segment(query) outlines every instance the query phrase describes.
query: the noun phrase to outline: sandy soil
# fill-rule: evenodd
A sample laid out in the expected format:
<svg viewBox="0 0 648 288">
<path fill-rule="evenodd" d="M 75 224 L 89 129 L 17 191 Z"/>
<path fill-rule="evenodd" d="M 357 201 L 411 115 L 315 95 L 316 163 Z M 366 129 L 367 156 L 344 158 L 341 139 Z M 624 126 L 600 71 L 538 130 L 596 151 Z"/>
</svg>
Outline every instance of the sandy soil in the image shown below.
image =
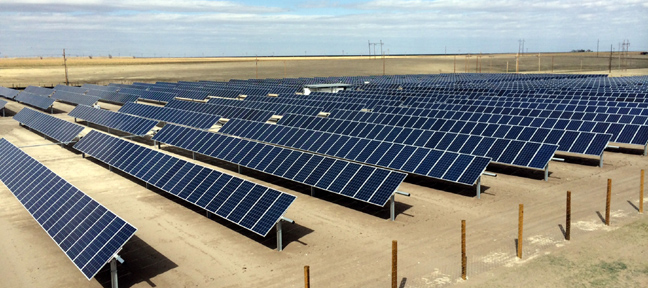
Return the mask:
<svg viewBox="0 0 648 288">
<path fill-rule="evenodd" d="M 284 225 L 284 251 L 276 252 L 276 239 L 272 232 L 266 239 L 259 237 L 221 221 L 207 219 L 201 211 L 158 190 L 146 189 L 143 183 L 122 173 L 109 171 L 105 164 L 91 159 L 84 159 L 72 149 L 56 145 L 34 146 L 54 143 L 6 118 L 0 118 L 0 134 L 89 195 L 140 229 L 120 254 L 127 261 L 119 267 L 121 287 L 303 287 L 303 265 L 310 265 L 312 287 L 378 287 L 390 284 L 391 240 L 398 240 L 398 280 L 401 287 L 488 286 L 548 286 L 562 287 L 585 286 L 648 286 L 645 239 L 648 220 L 637 212 L 640 169 L 647 169 L 647 157 L 641 157 L 639 148 L 605 152 L 605 165 L 599 169 L 597 159 L 568 158 L 566 162 L 551 162 L 549 182 L 542 181 L 542 172 L 500 167 L 488 168 L 499 177 L 484 177 L 482 199 L 475 198 L 473 188 L 446 185 L 411 176 L 398 190 L 412 193 L 412 197 L 397 196 L 397 219 L 391 223 L 388 208 L 377 208 L 323 192 L 311 198 L 308 187 L 247 171 L 237 174 L 234 167 L 200 156 L 198 163 L 299 196 L 285 216 L 297 222 Z M 0 271 L 0 287 L 110 287 L 107 267 L 93 280 L 87 281 L 7 189 L 0 186 L 0 242 L 0 255 L 4 255 Z M 468 281 L 460 279 L 460 223 L 463 218 L 467 223 Z M 564 225 L 565 193 L 572 190 L 572 241 L 565 242 L 560 225 Z M 523 259 L 515 258 L 519 203 L 525 204 Z M 599 215 L 605 215 L 606 181 L 613 178 L 612 226 L 605 226 Z M 73 122 L 66 114 L 74 107 L 56 102 L 56 116 Z M 163 145 L 163 151 L 190 160 L 190 154 Z M 11 101 L 8 105 L 9 116 L 20 110 L 22 105 Z M 101 104 L 105 108 L 116 110 L 119 106 Z"/>
</svg>

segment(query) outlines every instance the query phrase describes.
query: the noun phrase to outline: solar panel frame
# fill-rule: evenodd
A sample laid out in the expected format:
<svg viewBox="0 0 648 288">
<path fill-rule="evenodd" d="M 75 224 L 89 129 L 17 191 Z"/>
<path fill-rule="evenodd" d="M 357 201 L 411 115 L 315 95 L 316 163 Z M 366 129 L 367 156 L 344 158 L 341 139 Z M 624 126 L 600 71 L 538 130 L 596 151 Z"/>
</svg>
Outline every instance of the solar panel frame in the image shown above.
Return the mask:
<svg viewBox="0 0 648 288">
<path fill-rule="evenodd" d="M 93 123 L 138 136 L 146 135 L 150 131 L 158 124 L 158 120 L 152 120 L 107 110 L 97 109 L 83 105 L 79 105 L 67 114 L 70 116 L 76 118 L 82 119 L 88 122 Z"/>
</svg>

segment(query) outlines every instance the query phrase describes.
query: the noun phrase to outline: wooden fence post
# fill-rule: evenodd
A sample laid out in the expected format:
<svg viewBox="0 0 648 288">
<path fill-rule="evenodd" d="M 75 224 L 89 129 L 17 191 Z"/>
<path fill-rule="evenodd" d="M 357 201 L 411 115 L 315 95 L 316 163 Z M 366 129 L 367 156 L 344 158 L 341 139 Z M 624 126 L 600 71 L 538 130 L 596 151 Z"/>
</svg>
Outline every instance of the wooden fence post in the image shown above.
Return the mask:
<svg viewBox="0 0 648 288">
<path fill-rule="evenodd" d="M 392 280 L 391 287 L 393 288 L 397 288 L 397 241 L 393 239 L 392 244 Z"/>
<path fill-rule="evenodd" d="M 611 192 L 612 180 L 610 179 L 608 179 L 607 191 L 606 204 L 605 221 L 605 223 L 608 227 L 610 224 L 610 214 L 611 196 Z"/>
<path fill-rule="evenodd" d="M 640 188 L 639 207 L 639 212 L 642 213 L 643 213 L 644 192 L 644 169 L 641 170 Z"/>
<path fill-rule="evenodd" d="M 518 231 L 517 254 L 518 258 L 522 258 L 523 237 L 523 215 L 524 211 L 523 204 L 519 204 L 519 212 Z"/>
<path fill-rule="evenodd" d="M 565 239 L 569 241 L 570 240 L 571 216 L 571 191 L 567 191 L 566 206 L 566 216 L 565 235 Z"/>
<path fill-rule="evenodd" d="M 304 266 L 304 272 L 305 288 L 310 288 L 310 275 L 309 266 Z"/>
<path fill-rule="evenodd" d="M 466 281 L 467 267 L 466 244 L 466 221 L 462 219 L 461 223 L 462 227 L 461 228 L 461 245 L 462 265 L 462 279 Z"/>
</svg>

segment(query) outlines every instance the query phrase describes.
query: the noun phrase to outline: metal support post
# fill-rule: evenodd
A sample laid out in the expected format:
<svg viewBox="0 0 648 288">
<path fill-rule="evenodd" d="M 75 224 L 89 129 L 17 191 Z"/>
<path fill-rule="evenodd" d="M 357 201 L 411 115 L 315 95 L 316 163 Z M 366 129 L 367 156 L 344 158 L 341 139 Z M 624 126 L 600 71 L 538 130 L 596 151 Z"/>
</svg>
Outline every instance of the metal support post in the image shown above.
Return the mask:
<svg viewBox="0 0 648 288">
<path fill-rule="evenodd" d="M 279 220 L 276 225 L 276 231 L 277 245 L 277 249 L 278 251 L 282 251 L 283 250 L 282 243 L 282 222 L 283 221 Z"/>
<path fill-rule="evenodd" d="M 53 114 L 53 106 L 50 106 L 50 114 Z"/>
<path fill-rule="evenodd" d="M 311 187 L 311 196 L 314 197 L 315 195 L 315 189 L 312 185 Z"/>
<path fill-rule="evenodd" d="M 109 171 L 112 171 L 112 166 L 109 165 Z"/>
<path fill-rule="evenodd" d="M 648 144 L 646 144 L 645 146 L 644 144 L 644 149 L 643 156 L 648 156 Z"/>
<path fill-rule="evenodd" d="M 390 219 L 391 221 L 395 221 L 395 194 L 393 194 L 390 198 Z"/>
<path fill-rule="evenodd" d="M 157 142 L 158 149 L 161 149 L 161 142 Z"/>
<path fill-rule="evenodd" d="M 2 108 L 2 116 L 5 117 L 5 108 Z"/>
<path fill-rule="evenodd" d="M 600 160 L 599 167 L 601 167 L 602 169 L 603 165 L 603 158 L 604 154 L 602 153 L 600 157 Z"/>
<path fill-rule="evenodd" d="M 477 199 L 480 199 L 481 191 L 481 175 L 477 180 L 476 189 L 476 193 Z"/>
<path fill-rule="evenodd" d="M 77 122 L 77 118 L 75 116 L 74 121 L 76 124 Z"/>
<path fill-rule="evenodd" d="M 86 158 L 86 157 L 85 153 L 82 153 L 82 158 Z"/>
<path fill-rule="evenodd" d="M 544 172 L 544 181 L 548 181 L 549 174 L 548 165 L 548 163 L 545 167 Z"/>
<path fill-rule="evenodd" d="M 241 175 L 241 166 L 239 165 L 237 165 L 239 175 L 240 173 Z"/>
<path fill-rule="evenodd" d="M 110 262 L 111 283 L 111 287 L 114 288 L 118 288 L 118 282 L 117 265 L 117 261 L 114 257 Z"/>
<path fill-rule="evenodd" d="M 195 152 L 192 152 L 192 156 L 193 160 L 196 160 Z"/>
<path fill-rule="evenodd" d="M 205 214 L 208 219 L 211 219 L 211 213 L 207 210 L 205 210 Z"/>
</svg>

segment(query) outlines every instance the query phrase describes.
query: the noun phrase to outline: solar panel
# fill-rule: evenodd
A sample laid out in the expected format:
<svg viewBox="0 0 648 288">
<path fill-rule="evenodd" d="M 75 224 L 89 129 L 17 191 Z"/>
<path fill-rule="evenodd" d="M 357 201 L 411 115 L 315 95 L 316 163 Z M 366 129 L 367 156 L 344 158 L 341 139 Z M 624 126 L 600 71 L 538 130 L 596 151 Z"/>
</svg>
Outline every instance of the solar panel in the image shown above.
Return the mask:
<svg viewBox="0 0 648 288">
<path fill-rule="evenodd" d="M 216 158 L 282 178 L 298 182 L 324 190 L 383 207 L 407 175 L 403 173 L 388 170 L 320 156 L 314 154 L 288 149 L 214 133 L 187 128 L 175 125 L 167 125 L 154 136 L 153 140 L 172 145 L 194 152 Z M 376 183 L 368 182 L 368 178 L 374 175 L 382 175 Z M 367 191 L 365 185 L 371 185 L 373 191 Z M 210 146 L 205 143 L 215 143 Z"/>
<path fill-rule="evenodd" d="M 89 89 L 80 87 L 73 86 L 69 86 L 58 84 L 60 85 L 55 86 L 54 90 L 57 91 L 66 91 L 80 94 L 84 94 L 88 92 Z"/>
<path fill-rule="evenodd" d="M 474 185 L 490 161 L 490 158 L 414 146 L 397 144 L 401 149 L 391 162 L 389 157 L 382 157 L 394 146 L 393 142 L 381 141 L 285 126 L 250 121 L 239 119 L 233 119 L 224 125 L 219 132 L 232 135 L 280 145 L 354 161 L 360 162 L 428 177 L 440 180 L 458 183 L 466 185 Z M 460 177 L 448 177 L 444 176 L 451 170 L 455 171 Z M 467 168 L 473 165 L 473 171 L 481 169 L 479 173 L 468 172 Z M 456 162 L 460 164 L 451 165 Z"/>
<path fill-rule="evenodd" d="M 146 119 L 116 112 L 94 108 L 83 105 L 77 105 L 68 115 L 72 117 L 77 118 L 113 129 L 125 132 L 133 135 L 142 136 L 146 134 L 158 124 L 158 121 Z"/>
<path fill-rule="evenodd" d="M 127 103 L 120 108 L 118 112 L 161 121 L 169 123 L 173 123 L 201 129 L 209 129 L 213 126 L 220 120 L 220 116 L 184 110 L 164 107 L 160 107 L 134 103 Z"/>
<path fill-rule="evenodd" d="M 99 97 L 102 101 L 115 103 L 119 104 L 123 104 L 129 102 L 136 102 L 139 97 L 137 95 L 127 94 L 120 93 L 116 91 L 106 90 L 94 90 L 92 89 L 87 92 L 87 95 L 92 96 Z"/>
<path fill-rule="evenodd" d="M 0 98 L 0 109 L 4 109 L 5 106 L 8 102 L 4 100 L 1 100 Z"/>
<path fill-rule="evenodd" d="M 495 163 L 538 169 L 544 169 L 554 155 L 550 151 L 556 152 L 558 145 L 535 143 L 515 140 L 499 141 L 497 145 L 492 145 L 498 138 L 457 133 L 400 127 L 385 125 L 319 117 L 315 116 L 289 114 L 284 116 L 276 124 L 309 129 L 377 140 L 411 145 L 416 146 L 463 153 L 478 156 L 489 157 Z M 384 133 L 372 133 L 372 131 L 387 131 Z M 546 153 L 537 153 L 540 149 Z M 475 149 L 479 146 L 483 149 Z"/>
<path fill-rule="evenodd" d="M 177 100 L 172 100 L 164 106 L 166 107 L 197 112 L 221 116 L 225 118 L 233 119 L 234 118 L 256 121 L 266 121 L 276 114 L 274 111 L 263 110 L 230 106 L 220 105 L 216 105 L 193 102 Z"/>
<path fill-rule="evenodd" d="M 6 98 L 10 99 L 14 99 L 16 95 L 17 95 L 21 92 L 20 91 L 4 87 L 0 86 L 0 96 Z"/>
<path fill-rule="evenodd" d="M 23 91 L 15 97 L 16 101 L 23 103 L 45 110 L 49 109 L 53 104 L 55 100 L 51 98 L 34 94 L 27 92 Z"/>
<path fill-rule="evenodd" d="M 29 86 L 25 88 L 24 92 L 26 92 L 30 93 L 47 97 L 53 93 L 55 91 L 52 89 L 42 87 L 34 86 Z"/>
<path fill-rule="evenodd" d="M 139 93 L 139 99 L 143 99 L 156 101 L 163 102 L 168 102 L 174 99 L 179 94 L 175 93 L 170 93 L 158 91 L 144 91 Z"/>
<path fill-rule="evenodd" d="M 72 141 L 84 130 L 83 126 L 60 119 L 47 114 L 41 113 L 28 108 L 24 108 L 12 118 L 22 124 L 62 143 L 68 143 Z"/>
<path fill-rule="evenodd" d="M 84 105 L 91 106 L 98 102 L 100 98 L 96 97 L 72 92 L 64 91 L 55 91 L 51 98 L 64 102 L 75 104 L 80 104 Z"/>
<path fill-rule="evenodd" d="M 88 280 L 92 279 L 105 264 L 114 257 L 125 243 L 133 236 L 137 229 L 96 201 L 3 138 L 0 143 L 0 179 L 38 223 Z"/>
<path fill-rule="evenodd" d="M 292 195 L 273 189 L 177 158 L 131 142 L 93 130 L 76 144 L 74 148 L 160 189 L 219 216 L 237 225 L 264 237 L 280 219 L 296 197 Z"/>
</svg>

